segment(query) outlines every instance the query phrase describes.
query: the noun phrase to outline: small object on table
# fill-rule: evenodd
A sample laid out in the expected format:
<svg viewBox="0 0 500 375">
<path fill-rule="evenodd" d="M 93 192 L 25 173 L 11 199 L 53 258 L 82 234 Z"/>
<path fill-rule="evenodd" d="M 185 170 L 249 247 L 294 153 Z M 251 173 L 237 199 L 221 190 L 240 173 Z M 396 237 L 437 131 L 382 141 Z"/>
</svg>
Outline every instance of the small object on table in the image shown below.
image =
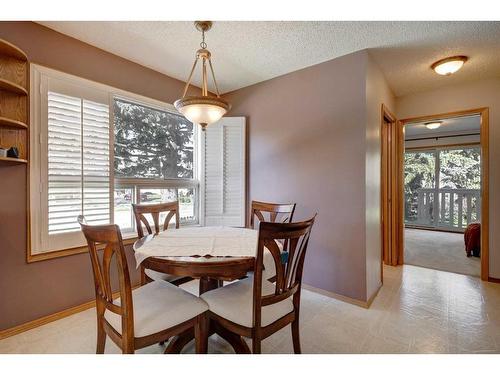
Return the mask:
<svg viewBox="0 0 500 375">
<path fill-rule="evenodd" d="M 0 149 L 0 157 L 7 157 L 7 149 L 1 148 Z"/>
<path fill-rule="evenodd" d="M 473 256 L 480 257 L 480 237 L 481 239 L 480 231 L 481 231 L 480 227 L 480 223 L 472 223 L 467 226 L 464 235 L 465 249 L 467 257 Z"/>
</svg>

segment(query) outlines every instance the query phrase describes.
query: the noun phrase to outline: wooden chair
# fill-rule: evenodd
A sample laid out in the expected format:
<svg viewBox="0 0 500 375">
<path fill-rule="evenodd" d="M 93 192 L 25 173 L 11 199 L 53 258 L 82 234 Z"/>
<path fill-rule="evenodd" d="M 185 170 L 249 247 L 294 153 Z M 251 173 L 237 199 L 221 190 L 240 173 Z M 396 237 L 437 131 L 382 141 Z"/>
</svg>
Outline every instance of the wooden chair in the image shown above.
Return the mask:
<svg viewBox="0 0 500 375">
<path fill-rule="evenodd" d="M 299 330 L 300 296 L 303 265 L 311 230 L 315 217 L 307 221 L 295 223 L 276 223 L 264 222 L 260 223 L 257 255 L 255 265 L 254 275 L 221 288 L 204 293 L 201 297 L 209 304 L 209 319 L 238 335 L 252 338 L 252 353 L 260 353 L 262 340 L 291 323 L 294 350 L 297 354 L 301 352 Z M 262 278 L 264 246 L 271 251 L 277 270 L 277 275 L 275 284 Z M 283 260 L 280 250 L 276 243 L 277 240 L 287 240 L 288 260 Z"/>
<path fill-rule="evenodd" d="M 179 206 L 178 201 L 155 204 L 132 204 L 137 229 L 138 237 L 141 238 L 145 237 L 143 226 L 144 225 L 149 235 L 153 233 L 150 223 L 145 215 L 151 215 L 154 225 L 154 234 L 157 235 L 160 231 L 160 214 L 166 212 L 168 213 L 162 225 L 163 230 L 167 230 L 171 221 L 175 216 L 175 228 L 178 229 L 180 225 Z M 180 277 L 147 269 L 141 266 L 141 282 L 143 285 L 154 280 L 160 280 L 167 281 L 177 286 L 192 280 L 190 277 Z"/>
<path fill-rule="evenodd" d="M 97 324 L 97 354 L 104 353 L 106 338 L 107 334 L 121 349 L 123 353 L 133 353 L 138 349 L 167 340 L 172 337 L 194 328 L 197 353 L 206 352 L 208 329 L 206 314 L 208 308 L 205 302 L 199 298 L 175 286 L 163 281 L 154 281 L 132 291 L 126 256 L 124 249 L 120 230 L 117 225 L 101 225 L 93 226 L 87 225 L 84 217 L 81 215 L 77 218 L 87 242 L 93 270 L 96 298 Z M 119 298 L 114 300 L 110 281 L 111 266 L 113 259 L 117 269 L 119 285 Z M 97 245 L 104 246 L 102 257 L 99 256 Z"/>
<path fill-rule="evenodd" d="M 296 203 L 281 204 L 275 203 L 269 203 L 257 201 L 252 201 L 250 221 L 250 227 L 254 229 L 256 224 L 255 218 L 257 218 L 259 222 L 276 222 L 289 223 L 292 221 L 296 205 Z M 268 280 L 273 281 L 275 280 L 276 272 L 274 264 L 267 255 L 264 259 L 264 266 L 263 277 Z M 286 248 L 286 242 L 276 242 L 281 249 Z"/>
<path fill-rule="evenodd" d="M 275 222 L 290 223 L 292 220 L 296 205 L 295 203 L 286 204 L 268 203 L 256 201 L 252 201 L 251 207 L 250 226 L 251 228 L 255 228 L 255 216 L 261 222 Z M 266 220 L 265 214 L 270 218 Z"/>
</svg>

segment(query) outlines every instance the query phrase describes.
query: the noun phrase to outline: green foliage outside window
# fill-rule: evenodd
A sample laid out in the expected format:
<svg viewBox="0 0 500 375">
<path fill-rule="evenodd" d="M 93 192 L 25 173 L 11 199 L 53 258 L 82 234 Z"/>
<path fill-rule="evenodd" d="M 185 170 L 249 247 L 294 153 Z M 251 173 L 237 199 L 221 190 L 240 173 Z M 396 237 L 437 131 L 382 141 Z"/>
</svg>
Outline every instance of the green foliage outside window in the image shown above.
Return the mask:
<svg viewBox="0 0 500 375">
<path fill-rule="evenodd" d="M 193 178 L 193 124 L 181 116 L 121 100 L 115 100 L 114 104 L 115 140 L 114 138 L 115 177 L 168 179 L 173 178 Z"/>
</svg>

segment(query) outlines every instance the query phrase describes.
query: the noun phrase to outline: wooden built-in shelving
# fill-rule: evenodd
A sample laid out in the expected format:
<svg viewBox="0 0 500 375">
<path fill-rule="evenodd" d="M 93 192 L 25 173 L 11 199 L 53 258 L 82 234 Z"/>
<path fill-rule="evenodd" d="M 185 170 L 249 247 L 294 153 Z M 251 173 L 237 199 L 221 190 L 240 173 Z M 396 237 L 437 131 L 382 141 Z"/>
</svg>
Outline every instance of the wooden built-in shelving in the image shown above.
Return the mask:
<svg viewBox="0 0 500 375">
<path fill-rule="evenodd" d="M 23 164 L 27 164 L 29 162 L 25 159 L 14 158 L 8 157 L 0 157 L 0 165 L 4 166 L 9 165 Z"/>
<path fill-rule="evenodd" d="M 0 126 L 15 128 L 28 129 L 28 125 L 20 121 L 15 120 L 0 116 Z"/>
<path fill-rule="evenodd" d="M 4 40 L 0 40 L 0 55 L 8 56 L 22 61 L 27 61 L 28 59 L 26 54 L 20 49 L 16 46 L 9 42 Z"/>
<path fill-rule="evenodd" d="M 5 79 L 1 78 L 0 79 L 0 89 L 2 90 L 11 92 L 15 94 L 24 95 L 28 95 L 28 91 L 23 87 L 20 85 Z"/>
<path fill-rule="evenodd" d="M 0 147 L 6 149 L 12 147 L 16 147 L 19 152 L 19 159 L 14 158 L 0 157 L 0 166 L 24 165 L 28 164 L 29 144 L 29 64 L 27 56 L 21 49 L 7 41 L 0 39 Z"/>
</svg>

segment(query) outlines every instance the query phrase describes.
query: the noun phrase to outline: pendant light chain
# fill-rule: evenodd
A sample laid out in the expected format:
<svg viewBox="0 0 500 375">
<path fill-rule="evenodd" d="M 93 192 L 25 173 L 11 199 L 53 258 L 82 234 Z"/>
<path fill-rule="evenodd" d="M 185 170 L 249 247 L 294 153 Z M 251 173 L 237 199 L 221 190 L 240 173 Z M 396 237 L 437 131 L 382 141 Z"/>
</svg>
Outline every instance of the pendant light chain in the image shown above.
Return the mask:
<svg viewBox="0 0 500 375">
<path fill-rule="evenodd" d="M 206 49 L 207 47 L 207 45 L 205 41 L 205 30 L 202 30 L 202 43 L 201 41 L 200 46 L 202 49 Z"/>
</svg>

